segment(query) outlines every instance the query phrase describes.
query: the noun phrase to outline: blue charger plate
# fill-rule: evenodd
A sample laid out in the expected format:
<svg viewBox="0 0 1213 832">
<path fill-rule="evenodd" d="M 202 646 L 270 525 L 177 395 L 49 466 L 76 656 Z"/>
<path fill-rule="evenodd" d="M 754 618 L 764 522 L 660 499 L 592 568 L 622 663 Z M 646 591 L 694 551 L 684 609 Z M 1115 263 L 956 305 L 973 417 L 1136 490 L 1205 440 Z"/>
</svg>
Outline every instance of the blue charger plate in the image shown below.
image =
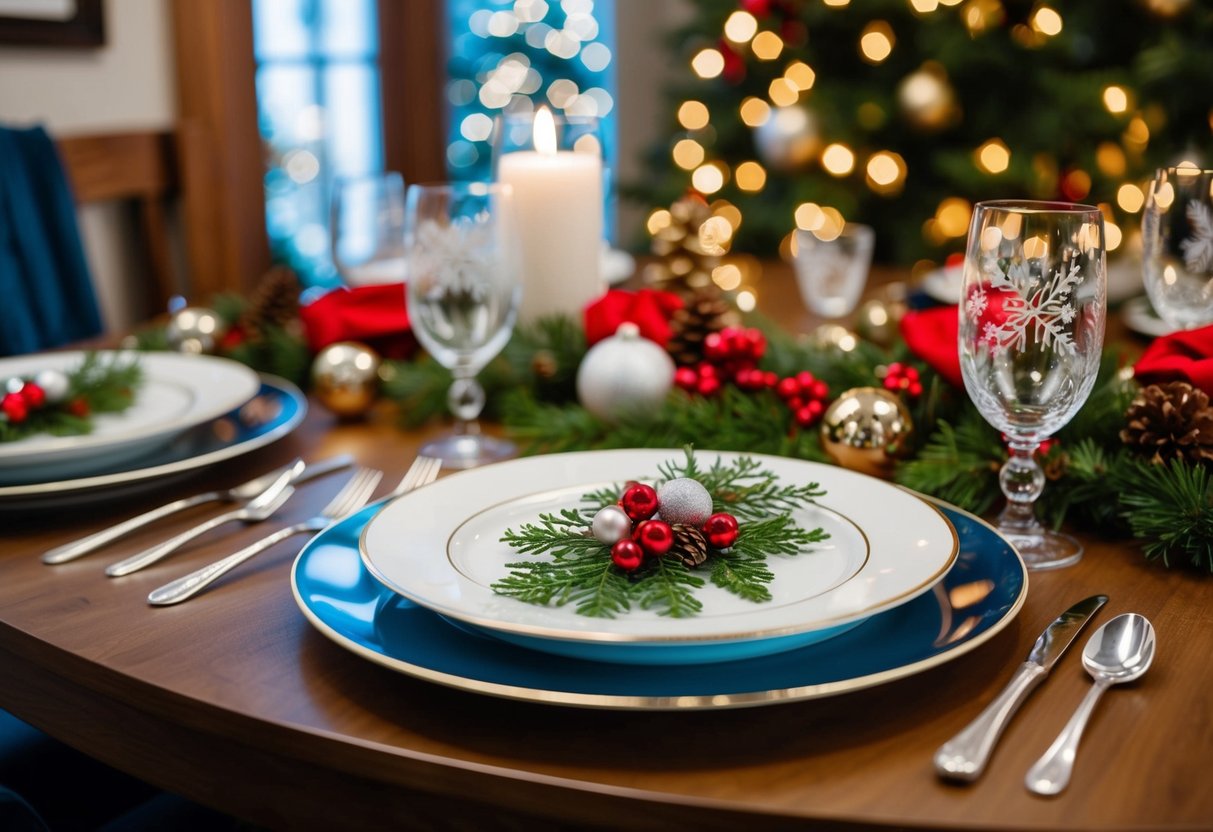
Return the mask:
<svg viewBox="0 0 1213 832">
<path fill-rule="evenodd" d="M 295 600 L 311 624 L 339 645 L 374 662 L 415 677 L 469 691 L 513 699 L 594 708 L 658 710 L 757 706 L 822 697 L 873 686 L 920 672 L 958 657 L 987 641 L 1012 621 L 1026 598 L 1028 573 L 1009 543 L 985 522 L 956 508 L 940 506 L 959 534 L 960 552 L 953 568 L 933 590 L 899 607 L 874 616 L 854 629 L 826 641 L 783 653 L 731 662 L 663 667 L 596 662 L 556 656 L 511 645 L 444 618 L 382 587 L 362 566 L 358 546 L 360 532 L 380 506 L 372 505 L 314 537 L 294 562 L 291 579 Z"/>
</svg>

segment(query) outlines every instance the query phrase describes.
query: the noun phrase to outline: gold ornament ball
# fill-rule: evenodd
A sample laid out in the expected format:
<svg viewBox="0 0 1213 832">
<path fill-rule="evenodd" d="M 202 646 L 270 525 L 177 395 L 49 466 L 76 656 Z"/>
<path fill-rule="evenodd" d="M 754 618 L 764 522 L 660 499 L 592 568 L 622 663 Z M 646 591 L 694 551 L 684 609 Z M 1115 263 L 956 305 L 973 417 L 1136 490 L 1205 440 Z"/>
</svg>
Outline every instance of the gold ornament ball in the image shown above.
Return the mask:
<svg viewBox="0 0 1213 832">
<path fill-rule="evenodd" d="M 165 337 L 170 347 L 177 352 L 192 354 L 212 354 L 226 331 L 226 325 L 221 317 L 213 310 L 202 307 L 186 307 L 173 312 L 165 331 Z"/>
<path fill-rule="evenodd" d="M 343 417 L 363 416 L 378 398 L 380 379 L 379 372 L 381 361 L 377 353 L 365 345 L 354 342 L 338 342 L 323 348 L 317 355 L 312 364 L 313 393 L 330 410 Z"/>
<path fill-rule="evenodd" d="M 858 335 L 872 342 L 885 347 L 890 346 L 897 337 L 900 317 L 896 308 L 880 299 L 872 299 L 862 304 L 857 313 L 856 331 Z"/>
<path fill-rule="evenodd" d="M 908 446 L 913 434 L 912 417 L 898 397 L 883 388 L 863 387 L 847 391 L 828 407 L 823 417 L 821 431 L 823 447 L 833 460 L 847 469 L 875 476 L 887 478 L 891 473 L 895 460 Z"/>
</svg>

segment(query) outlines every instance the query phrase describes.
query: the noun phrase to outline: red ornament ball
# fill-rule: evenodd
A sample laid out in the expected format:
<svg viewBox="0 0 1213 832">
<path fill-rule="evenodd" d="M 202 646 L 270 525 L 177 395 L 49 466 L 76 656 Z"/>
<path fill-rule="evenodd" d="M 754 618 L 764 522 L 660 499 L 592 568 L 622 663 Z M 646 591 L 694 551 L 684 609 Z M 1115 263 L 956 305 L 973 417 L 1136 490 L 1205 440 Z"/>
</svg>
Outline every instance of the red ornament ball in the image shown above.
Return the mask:
<svg viewBox="0 0 1213 832">
<path fill-rule="evenodd" d="M 19 393 L 6 393 L 0 401 L 0 410 L 9 421 L 15 424 L 23 422 L 28 416 L 28 406 L 23 396 Z"/>
<path fill-rule="evenodd" d="M 42 407 L 46 400 L 46 393 L 42 387 L 32 382 L 26 382 L 20 390 L 20 394 L 29 408 L 34 409 Z"/>
<path fill-rule="evenodd" d="M 636 570 L 644 560 L 644 552 L 639 544 L 630 539 L 624 539 L 615 543 L 611 549 L 611 558 L 613 563 L 622 570 L 629 572 Z"/>
<path fill-rule="evenodd" d="M 735 517 L 727 513 L 721 512 L 712 515 L 702 526 L 702 530 L 709 544 L 716 549 L 725 549 L 731 546 L 736 542 L 739 532 L 739 524 Z"/>
<path fill-rule="evenodd" d="M 674 535 L 672 527 L 666 522 L 659 520 L 646 520 L 637 527 L 632 538 L 637 542 L 647 555 L 654 556 L 660 556 L 666 554 L 672 546 L 674 541 Z"/>
<path fill-rule="evenodd" d="M 649 519 L 657 512 L 659 506 L 657 492 L 651 486 L 644 484 L 634 484 L 624 492 L 619 502 L 620 506 L 634 523 Z"/>
</svg>

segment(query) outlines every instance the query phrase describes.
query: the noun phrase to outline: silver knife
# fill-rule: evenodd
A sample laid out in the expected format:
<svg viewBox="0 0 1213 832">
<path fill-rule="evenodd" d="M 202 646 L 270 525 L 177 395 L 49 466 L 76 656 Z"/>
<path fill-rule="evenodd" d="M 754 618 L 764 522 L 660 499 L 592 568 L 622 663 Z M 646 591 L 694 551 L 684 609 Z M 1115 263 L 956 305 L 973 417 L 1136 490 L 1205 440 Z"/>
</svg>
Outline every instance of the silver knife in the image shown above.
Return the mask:
<svg viewBox="0 0 1213 832">
<path fill-rule="evenodd" d="M 934 758 L 937 775 L 947 779 L 972 782 L 981 775 L 1000 735 L 1020 705 L 1048 674 L 1053 666 L 1095 614 L 1108 600 L 1106 595 L 1094 595 L 1074 605 L 1059 616 L 1041 633 L 1025 661 L 1005 688 L 968 726 L 939 748 Z"/>
</svg>

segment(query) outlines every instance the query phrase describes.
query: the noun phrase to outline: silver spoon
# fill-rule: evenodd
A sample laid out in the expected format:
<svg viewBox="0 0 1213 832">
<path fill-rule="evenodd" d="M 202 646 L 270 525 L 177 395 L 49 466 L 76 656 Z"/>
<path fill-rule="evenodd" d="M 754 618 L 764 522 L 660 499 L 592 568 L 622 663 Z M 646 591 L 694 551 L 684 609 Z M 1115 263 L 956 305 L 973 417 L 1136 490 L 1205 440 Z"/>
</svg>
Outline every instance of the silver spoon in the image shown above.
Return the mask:
<svg viewBox="0 0 1213 832">
<path fill-rule="evenodd" d="M 1112 685 L 1134 681 L 1147 671 L 1153 659 L 1155 650 L 1155 632 L 1149 621 L 1139 614 L 1131 613 L 1114 617 L 1098 629 L 1084 647 L 1082 663 L 1095 682 L 1063 730 L 1050 747 L 1028 772 L 1025 781 L 1028 790 L 1041 795 L 1056 795 L 1066 788 L 1069 782 L 1079 742 L 1086 724 L 1103 692 Z"/>
</svg>

